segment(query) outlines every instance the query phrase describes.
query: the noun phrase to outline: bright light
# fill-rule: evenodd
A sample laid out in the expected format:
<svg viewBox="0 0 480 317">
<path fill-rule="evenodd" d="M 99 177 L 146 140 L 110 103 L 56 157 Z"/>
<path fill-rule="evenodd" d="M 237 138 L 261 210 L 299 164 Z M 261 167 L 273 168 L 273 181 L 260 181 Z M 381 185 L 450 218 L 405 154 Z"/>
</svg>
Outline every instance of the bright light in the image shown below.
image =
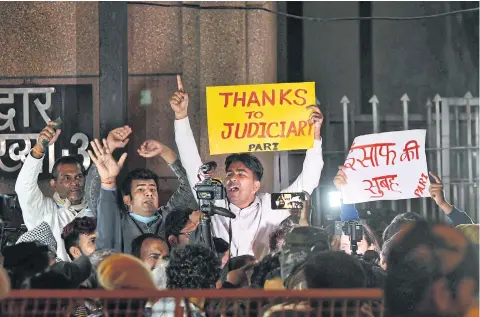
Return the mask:
<svg viewBox="0 0 480 317">
<path fill-rule="evenodd" d="M 342 201 L 341 192 L 337 191 L 333 191 L 328 193 L 330 205 L 331 208 L 340 207 L 342 203 Z"/>
</svg>

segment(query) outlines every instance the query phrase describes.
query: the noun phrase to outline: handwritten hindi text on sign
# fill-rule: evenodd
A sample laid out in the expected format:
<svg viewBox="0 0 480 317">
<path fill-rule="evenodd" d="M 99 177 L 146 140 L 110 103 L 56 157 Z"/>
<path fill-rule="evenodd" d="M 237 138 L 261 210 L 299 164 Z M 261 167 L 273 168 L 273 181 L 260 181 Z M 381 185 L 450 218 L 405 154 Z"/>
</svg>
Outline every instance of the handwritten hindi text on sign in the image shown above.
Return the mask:
<svg viewBox="0 0 480 317">
<path fill-rule="evenodd" d="M 307 83 L 269 84 L 214 87 L 207 87 L 207 112 L 210 155 L 239 152 L 279 151 L 298 149 L 307 149 L 313 147 L 313 125 L 308 122 L 310 112 L 307 107 L 315 104 L 315 86 L 313 82 Z"/>
<path fill-rule="evenodd" d="M 344 203 L 348 204 L 379 200 L 394 200 L 421 197 L 429 197 L 428 191 L 429 183 L 425 152 L 425 140 L 426 130 L 409 130 L 405 131 L 390 132 L 360 136 L 355 138 L 344 165 L 348 183 L 342 187 L 342 195 Z"/>
</svg>

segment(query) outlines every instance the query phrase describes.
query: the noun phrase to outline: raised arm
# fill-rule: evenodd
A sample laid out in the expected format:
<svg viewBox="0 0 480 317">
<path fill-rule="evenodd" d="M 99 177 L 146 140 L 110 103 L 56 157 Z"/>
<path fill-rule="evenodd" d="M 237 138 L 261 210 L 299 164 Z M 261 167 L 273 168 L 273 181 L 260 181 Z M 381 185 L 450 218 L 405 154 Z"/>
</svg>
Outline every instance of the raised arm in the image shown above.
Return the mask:
<svg viewBox="0 0 480 317">
<path fill-rule="evenodd" d="M 40 132 L 37 142 L 30 153 L 28 154 L 17 178 L 15 187 L 25 224 L 29 230 L 34 228 L 43 221 L 47 220 L 45 218 L 56 210 L 53 200 L 44 196 L 38 185 L 38 177 L 42 170 L 43 159 L 47 148 L 45 144 L 51 145 L 57 140 L 61 132 L 61 129 L 55 130 L 54 128 L 55 122 L 49 122 L 47 126 Z"/>
<path fill-rule="evenodd" d="M 139 155 L 146 158 L 151 158 L 159 155 L 171 168 L 179 180 L 179 187 L 173 194 L 167 203 L 162 209 L 166 212 L 168 212 L 178 207 L 188 207 L 196 209 L 197 207 L 197 203 L 192 193 L 185 170 L 177 156 L 170 148 L 158 141 L 152 140 L 146 140 L 138 150 Z"/>
<path fill-rule="evenodd" d="M 193 194 L 194 190 L 193 188 L 198 181 L 197 176 L 198 170 L 202 164 L 198 149 L 190 125 L 188 117 L 188 104 L 189 100 L 188 95 L 184 90 L 180 75 L 177 75 L 177 83 L 178 89 L 170 99 L 170 104 L 175 114 L 175 139 L 182 165 L 185 169 L 188 180 Z"/>
<path fill-rule="evenodd" d="M 342 201 L 340 217 L 341 221 L 348 221 L 354 219 L 359 219 L 359 215 L 357 210 L 356 209 L 354 204 L 343 204 L 343 202 Z M 347 184 L 347 177 L 343 170 L 344 168 L 343 166 L 339 166 L 339 170 L 334 178 L 334 184 L 338 191 L 341 192 L 341 188 L 343 185 Z"/>
<path fill-rule="evenodd" d="M 116 179 L 127 157 L 126 152 L 121 156 L 118 162 L 113 158 L 105 138 L 102 145 L 99 140 L 95 139 L 91 144 L 93 152 L 89 150 L 88 152 L 99 173 L 101 181 L 101 188 L 97 208 L 97 229 L 98 233 L 97 242 L 97 248 L 110 248 L 122 252 L 122 237 L 121 212 L 117 204 L 116 195 Z"/>
<path fill-rule="evenodd" d="M 87 175 L 85 185 L 85 193 L 88 203 L 88 207 L 96 218 L 97 213 L 97 209 L 98 201 L 100 195 L 101 185 L 101 178 L 94 163 L 90 168 Z M 128 126 L 123 126 L 110 131 L 107 137 L 107 143 L 110 150 L 113 153 L 115 149 L 125 147 L 129 140 L 128 138 L 132 131 L 132 129 Z"/>
<path fill-rule="evenodd" d="M 434 173 L 430 171 L 429 174 L 434 179 L 435 183 L 431 183 L 429 190 L 430 195 L 437 205 L 446 215 L 449 219 L 451 223 L 455 226 L 462 224 L 473 224 L 473 222 L 469 216 L 463 211 L 461 211 L 446 200 L 443 185 L 440 178 Z"/>
<path fill-rule="evenodd" d="M 311 106 L 306 109 L 313 111 L 309 118 L 310 123 L 314 124 L 314 144 L 313 148 L 306 151 L 306 156 L 303 164 L 303 168 L 301 173 L 291 185 L 281 192 L 301 192 L 305 191 L 310 195 L 317 186 L 318 186 L 322 170 L 324 165 L 322 151 L 322 140 L 320 132 L 323 120 L 323 116 L 318 107 L 316 106 Z"/>
</svg>

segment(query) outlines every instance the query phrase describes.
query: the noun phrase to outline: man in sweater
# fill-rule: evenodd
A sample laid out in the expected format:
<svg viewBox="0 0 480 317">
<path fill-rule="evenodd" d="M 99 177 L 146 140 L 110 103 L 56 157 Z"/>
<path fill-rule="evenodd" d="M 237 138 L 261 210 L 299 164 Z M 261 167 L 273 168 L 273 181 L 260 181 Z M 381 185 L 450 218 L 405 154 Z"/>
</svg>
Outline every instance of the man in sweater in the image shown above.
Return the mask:
<svg viewBox="0 0 480 317">
<path fill-rule="evenodd" d="M 15 187 L 22 213 L 23 219 L 28 230 L 31 230 L 39 225 L 40 223 L 45 222 L 50 226 L 57 243 L 57 256 L 64 261 L 70 261 L 69 257 L 65 249 L 61 234 L 63 227 L 69 223 L 77 216 L 87 216 L 91 214 L 87 208 L 86 198 L 84 198 L 85 170 L 81 162 L 74 156 L 68 156 L 58 159 L 53 166 L 50 183 L 55 192 L 52 198 L 44 196 L 38 185 L 38 177 L 42 170 L 43 159 L 47 148 L 44 144 L 52 145 L 58 138 L 61 131 L 54 128 L 56 122 L 50 122 L 40 133 L 36 143 L 31 152 L 27 156 L 17 179 Z"/>
<path fill-rule="evenodd" d="M 119 252 L 132 254 L 132 241 L 139 236 L 147 233 L 159 235 L 163 233 L 164 217 L 174 209 L 190 205 L 195 201 L 189 186 L 185 171 L 175 153 L 169 148 L 158 141 L 148 140 L 143 143 L 138 152 L 142 157 L 149 158 L 160 156 L 165 160 L 178 178 L 180 185 L 165 206 L 160 207 L 158 197 L 158 176 L 152 171 L 145 169 L 137 169 L 130 172 L 122 187 L 122 198 L 127 211 L 122 210 L 118 204 L 117 195 L 117 177 L 126 160 L 127 154 L 123 154 L 117 162 L 113 157 L 112 153 L 105 138 L 102 143 L 96 139 L 91 143 L 93 151 L 87 151 L 94 163 L 101 180 L 101 188 L 97 208 L 97 227 L 98 235 L 96 243 L 98 249 L 113 249 Z"/>
<path fill-rule="evenodd" d="M 288 210 L 272 210 L 270 194 L 258 192 L 263 174 L 263 167 L 259 159 L 250 154 L 232 154 L 225 159 L 226 175 L 224 181 L 230 203 L 228 207 L 224 201 L 214 202 L 217 206 L 229 208 L 237 217 L 231 220 L 232 237 L 231 252 L 234 257 L 248 254 L 260 259 L 269 252 L 269 234 L 285 219 L 291 214 Z M 180 76 L 177 76 L 178 91 L 171 97 L 170 104 L 175 113 L 175 135 L 177 147 L 191 187 L 197 183 L 197 172 L 202 163 L 188 119 L 188 94 L 184 92 L 183 86 Z M 305 109 L 305 116 L 310 116 L 310 123 L 314 125 L 314 145 L 312 149 L 307 150 L 302 172 L 294 182 L 282 192 L 306 192 L 310 194 L 318 185 L 323 166 L 322 147 L 322 139 L 319 132 L 324 118 L 317 106 L 312 106 Z M 229 241 L 228 231 L 230 220 L 222 216 L 215 215 L 212 219 L 213 236 Z"/>
</svg>

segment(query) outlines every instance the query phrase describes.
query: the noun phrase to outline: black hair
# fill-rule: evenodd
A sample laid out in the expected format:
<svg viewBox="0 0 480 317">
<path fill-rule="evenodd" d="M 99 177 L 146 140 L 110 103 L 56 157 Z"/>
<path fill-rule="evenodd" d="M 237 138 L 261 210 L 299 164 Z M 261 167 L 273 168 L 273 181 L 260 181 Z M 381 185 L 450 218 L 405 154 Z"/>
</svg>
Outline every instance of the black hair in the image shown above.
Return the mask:
<svg viewBox="0 0 480 317">
<path fill-rule="evenodd" d="M 364 233 L 364 237 L 368 245 L 371 246 L 373 245 L 375 249 L 374 251 L 379 252 L 381 251 L 381 246 L 378 241 L 373 230 L 372 229 L 368 224 L 363 224 Z"/>
<path fill-rule="evenodd" d="M 73 260 L 73 256 L 70 253 L 69 249 L 73 246 L 78 247 L 80 239 L 80 235 L 89 235 L 93 234 L 96 230 L 97 223 L 95 218 L 91 217 L 82 217 L 80 218 L 76 218 L 68 224 L 63 228 L 61 236 L 64 241 L 66 251 L 71 259 Z"/>
<path fill-rule="evenodd" d="M 128 173 L 127 177 L 123 183 L 122 190 L 122 196 L 129 195 L 131 198 L 131 190 L 132 190 L 131 186 L 133 181 L 136 180 L 154 180 L 158 190 L 159 185 L 158 180 L 158 176 L 152 171 L 148 169 L 140 168 L 138 168 Z"/>
<path fill-rule="evenodd" d="M 216 252 L 222 254 L 228 251 L 229 250 L 229 246 L 228 242 L 220 238 L 214 237 L 213 240 Z"/>
<path fill-rule="evenodd" d="M 251 170 L 256 180 L 261 181 L 263 175 L 264 169 L 262 164 L 257 157 L 247 153 L 235 153 L 237 154 L 232 154 L 225 158 L 225 171 L 227 171 L 232 163 L 236 162 L 240 162 L 246 167 Z"/>
<path fill-rule="evenodd" d="M 167 287 L 171 289 L 210 289 L 214 288 L 220 276 L 220 261 L 214 252 L 205 246 L 198 244 L 190 244 L 174 248 L 171 253 L 169 263 L 166 269 L 167 283 Z"/>
<path fill-rule="evenodd" d="M 251 278 L 251 288 L 258 288 L 263 289 L 264 285 L 267 280 L 267 277 L 272 277 L 272 272 L 280 269 L 279 253 L 270 253 L 263 258 L 258 264 L 254 266 L 253 272 Z"/>
<path fill-rule="evenodd" d="M 306 262 L 304 270 L 308 286 L 308 288 L 366 288 L 366 276 L 361 263 L 358 259 L 341 251 L 323 251 L 310 254 Z"/>
<path fill-rule="evenodd" d="M 369 263 L 377 265 L 381 264 L 380 263 L 380 257 L 379 253 L 373 250 L 367 250 L 363 255 L 362 259 L 366 262 Z"/>
<path fill-rule="evenodd" d="M 56 160 L 53 166 L 51 175 L 51 179 L 56 180 L 57 180 L 58 176 L 58 170 L 60 165 L 69 164 L 74 164 L 78 166 L 80 168 L 82 175 L 86 176 L 86 172 L 85 169 L 83 165 L 83 161 L 80 155 L 71 155 L 67 156 L 64 156 Z"/>
<path fill-rule="evenodd" d="M 132 255 L 138 258 L 140 258 L 141 249 L 144 242 L 144 241 L 149 239 L 158 240 L 165 242 L 166 242 L 165 239 L 160 236 L 156 234 L 149 233 L 145 233 L 137 237 L 133 240 L 131 245 L 132 251 Z"/>
<path fill-rule="evenodd" d="M 49 265 L 49 247 L 38 241 L 33 241 L 31 242 L 24 242 L 6 247 L 3 251 L 4 262 L 3 266 L 7 270 L 11 283 L 12 289 L 19 289 L 25 280 L 47 269 Z"/>
<path fill-rule="evenodd" d="M 181 231 L 186 225 L 188 221 L 190 216 L 194 210 L 187 208 L 177 208 L 177 209 L 170 211 L 165 218 L 164 223 L 165 229 L 165 238 L 168 242 L 168 238 L 170 235 L 178 237 Z"/>
<path fill-rule="evenodd" d="M 423 217 L 416 213 L 412 212 L 408 212 L 406 213 L 400 214 L 395 217 L 390 224 L 386 228 L 383 233 L 382 237 L 382 241 L 385 242 L 391 238 L 394 235 L 400 231 L 400 230 L 403 226 L 404 225 L 408 223 L 412 223 L 423 219 Z"/>
</svg>

